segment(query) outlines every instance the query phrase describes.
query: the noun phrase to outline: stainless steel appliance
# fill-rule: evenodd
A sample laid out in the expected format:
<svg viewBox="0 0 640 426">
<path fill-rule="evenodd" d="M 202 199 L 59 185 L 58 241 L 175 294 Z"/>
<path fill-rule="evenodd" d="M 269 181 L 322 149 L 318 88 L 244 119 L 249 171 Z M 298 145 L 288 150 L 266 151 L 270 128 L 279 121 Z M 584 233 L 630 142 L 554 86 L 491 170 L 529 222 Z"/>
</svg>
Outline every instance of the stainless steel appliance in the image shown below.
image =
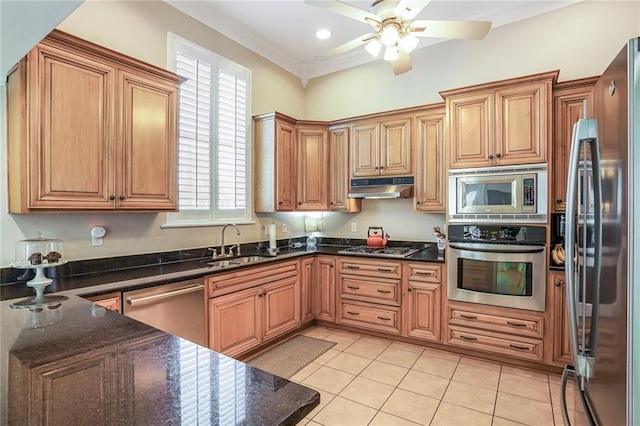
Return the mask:
<svg viewBox="0 0 640 426">
<path fill-rule="evenodd" d="M 448 227 L 448 242 L 449 246 L 447 263 L 448 273 L 448 298 L 452 300 L 539 311 L 545 311 L 546 265 L 547 259 L 546 236 L 546 228 L 538 226 L 454 225 Z"/>
<path fill-rule="evenodd" d="M 565 232 L 567 316 L 573 365 L 565 368 L 562 380 L 562 407 L 565 424 L 569 424 L 566 405 L 566 384 L 572 376 L 576 382 L 576 404 L 585 408 L 576 410 L 576 424 L 595 425 L 640 425 L 640 296 L 637 269 L 640 265 L 640 251 L 633 248 L 640 237 L 638 225 L 640 213 L 635 201 L 640 185 L 640 138 L 637 126 L 640 122 L 640 68 L 639 39 L 633 39 L 621 50 L 596 84 L 594 95 L 595 118 L 583 118 L 574 125 L 569 163 Z"/>
<path fill-rule="evenodd" d="M 449 170 L 449 222 L 480 223 L 494 222 L 507 223 L 515 223 L 534 222 L 545 223 L 547 219 L 547 165 L 543 164 L 531 165 Z"/>
<path fill-rule="evenodd" d="M 378 199 L 383 198 L 387 199 L 391 198 L 409 198 L 413 196 L 413 191 L 414 179 L 412 175 L 405 177 L 392 177 L 370 178 L 351 179 L 348 198 L 361 198 Z"/>
<path fill-rule="evenodd" d="M 344 254 L 348 255 L 350 254 L 393 257 L 397 257 L 401 258 L 409 256 L 422 250 L 418 248 L 402 247 L 394 247 L 372 248 L 364 245 L 362 246 L 357 246 L 351 247 L 338 251 L 338 254 Z"/>
<path fill-rule="evenodd" d="M 182 282 L 173 283 L 137 290 L 123 292 L 123 313 L 127 316 L 161 330 L 206 347 L 205 322 L 205 304 L 203 279 L 199 278 Z"/>
</svg>

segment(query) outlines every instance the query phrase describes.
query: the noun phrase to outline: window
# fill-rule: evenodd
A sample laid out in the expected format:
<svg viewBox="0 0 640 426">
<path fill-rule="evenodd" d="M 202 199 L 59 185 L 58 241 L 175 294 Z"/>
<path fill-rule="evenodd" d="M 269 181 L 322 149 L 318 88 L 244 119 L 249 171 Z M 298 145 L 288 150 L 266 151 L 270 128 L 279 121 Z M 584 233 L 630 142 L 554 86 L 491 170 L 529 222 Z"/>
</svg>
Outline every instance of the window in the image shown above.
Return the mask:
<svg viewBox="0 0 640 426">
<path fill-rule="evenodd" d="M 179 212 L 168 214 L 167 226 L 192 226 L 211 225 L 233 221 L 241 223 L 251 221 L 251 205 L 250 98 L 251 74 L 249 70 L 170 33 L 169 40 L 169 67 L 187 80 L 180 85 L 179 106 L 178 179 L 178 198 Z"/>
</svg>

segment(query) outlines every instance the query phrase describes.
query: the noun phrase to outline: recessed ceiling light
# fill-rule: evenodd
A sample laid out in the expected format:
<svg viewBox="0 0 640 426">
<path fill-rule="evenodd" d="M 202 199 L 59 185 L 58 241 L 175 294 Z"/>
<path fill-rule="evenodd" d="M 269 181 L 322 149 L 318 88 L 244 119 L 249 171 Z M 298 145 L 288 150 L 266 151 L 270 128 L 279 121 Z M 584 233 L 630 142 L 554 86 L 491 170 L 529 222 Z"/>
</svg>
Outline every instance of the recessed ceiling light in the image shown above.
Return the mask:
<svg viewBox="0 0 640 426">
<path fill-rule="evenodd" d="M 324 40 L 329 38 L 332 36 L 332 32 L 330 30 L 326 29 L 320 29 L 316 31 L 316 34 L 315 34 L 318 39 Z"/>
</svg>

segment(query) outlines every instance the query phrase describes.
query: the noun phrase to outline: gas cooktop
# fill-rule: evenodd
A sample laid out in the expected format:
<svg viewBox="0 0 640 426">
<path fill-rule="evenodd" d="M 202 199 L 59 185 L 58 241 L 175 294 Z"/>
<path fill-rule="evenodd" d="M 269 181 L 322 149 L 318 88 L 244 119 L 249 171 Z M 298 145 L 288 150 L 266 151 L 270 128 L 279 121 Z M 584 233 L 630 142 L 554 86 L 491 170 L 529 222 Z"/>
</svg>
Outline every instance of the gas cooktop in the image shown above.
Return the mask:
<svg viewBox="0 0 640 426">
<path fill-rule="evenodd" d="M 343 250 L 338 251 L 338 254 L 367 255 L 375 256 L 398 257 L 406 257 L 421 250 L 417 248 L 403 247 L 395 247 L 373 248 L 364 245 L 362 246 L 356 246 L 347 248 Z"/>
</svg>

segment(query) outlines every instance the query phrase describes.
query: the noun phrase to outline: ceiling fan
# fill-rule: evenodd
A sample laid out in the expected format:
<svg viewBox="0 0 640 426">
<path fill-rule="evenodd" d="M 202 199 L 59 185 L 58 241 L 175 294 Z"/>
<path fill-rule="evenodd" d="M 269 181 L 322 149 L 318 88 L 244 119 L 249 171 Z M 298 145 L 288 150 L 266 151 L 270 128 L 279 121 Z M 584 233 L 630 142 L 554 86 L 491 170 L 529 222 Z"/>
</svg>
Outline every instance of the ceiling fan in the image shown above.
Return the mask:
<svg viewBox="0 0 640 426">
<path fill-rule="evenodd" d="M 419 37 L 430 37 L 452 39 L 482 39 L 488 33 L 492 22 L 468 21 L 424 20 L 413 20 L 424 9 L 431 0 L 375 0 L 367 12 L 338 0 L 305 0 L 305 3 L 325 9 L 368 24 L 372 26 L 374 32 L 363 35 L 324 53 L 313 59 L 320 60 L 325 60 L 345 53 L 360 46 L 365 45 L 365 49 L 374 57 L 378 57 L 383 47 L 385 48 L 384 59 L 392 62 L 393 71 L 396 76 L 412 69 L 409 53 L 416 48 L 419 42 Z"/>
</svg>

